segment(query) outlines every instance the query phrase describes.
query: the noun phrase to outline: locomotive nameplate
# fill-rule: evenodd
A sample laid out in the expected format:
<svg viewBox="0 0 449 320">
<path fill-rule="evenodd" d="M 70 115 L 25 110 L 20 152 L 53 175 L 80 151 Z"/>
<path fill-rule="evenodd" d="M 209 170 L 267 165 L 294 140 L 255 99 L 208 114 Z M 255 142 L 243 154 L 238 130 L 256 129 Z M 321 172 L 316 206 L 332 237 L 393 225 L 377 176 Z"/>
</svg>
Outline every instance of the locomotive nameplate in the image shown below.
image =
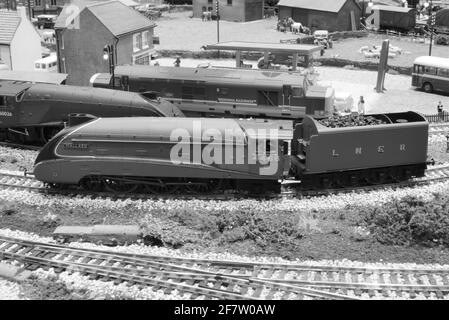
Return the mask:
<svg viewBox="0 0 449 320">
<path fill-rule="evenodd" d="M 84 143 L 64 143 L 63 146 L 64 149 L 75 150 L 83 150 L 88 149 L 88 144 Z"/>
</svg>

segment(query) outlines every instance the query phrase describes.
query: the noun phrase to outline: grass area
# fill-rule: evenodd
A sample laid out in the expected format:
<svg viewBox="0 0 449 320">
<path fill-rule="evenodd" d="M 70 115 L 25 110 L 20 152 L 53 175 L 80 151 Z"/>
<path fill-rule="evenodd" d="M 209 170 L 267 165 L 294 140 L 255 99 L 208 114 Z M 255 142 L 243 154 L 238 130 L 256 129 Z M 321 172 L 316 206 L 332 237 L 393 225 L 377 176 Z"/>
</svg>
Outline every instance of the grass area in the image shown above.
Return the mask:
<svg viewBox="0 0 449 320">
<path fill-rule="evenodd" d="M 412 39 L 408 37 L 402 37 L 370 34 L 369 37 L 353 39 L 343 39 L 335 42 L 333 48 L 326 51 L 325 57 L 335 56 L 339 58 L 355 61 L 369 61 L 378 62 L 380 59 L 365 58 L 363 54 L 359 53 L 359 49 L 363 46 L 374 47 L 372 45 L 381 46 L 384 39 L 390 39 L 390 45 L 401 48 L 403 52 L 393 58 L 391 56 L 388 61 L 389 65 L 404 67 L 411 67 L 415 59 L 420 56 L 427 56 L 429 52 L 429 43 L 420 43 L 411 41 Z M 433 45 L 432 54 L 433 56 L 448 57 L 449 50 L 448 46 L 437 45 Z"/>
<path fill-rule="evenodd" d="M 161 44 L 156 46 L 156 50 L 177 50 L 200 51 L 203 45 L 217 43 L 217 30 L 215 21 L 203 21 L 197 18 L 191 18 L 192 12 L 188 11 L 166 14 L 158 20 L 155 32 L 160 38 Z M 285 39 L 294 39 L 298 36 L 290 32 L 278 32 L 276 29 L 277 17 L 243 23 L 224 21 L 220 21 L 220 41 L 244 41 L 277 43 Z M 357 51 L 363 46 L 381 45 L 383 40 L 388 37 L 384 35 L 371 35 L 365 38 L 340 40 L 335 42 L 333 49 L 326 50 L 325 57 L 335 57 L 356 61 L 379 61 L 365 57 Z M 394 58 L 389 58 L 389 65 L 408 67 L 412 66 L 414 59 L 419 56 L 428 55 L 429 45 L 425 43 L 412 42 L 409 38 L 403 37 L 389 36 L 390 44 L 401 48 L 403 53 Z M 435 56 L 448 57 L 449 50 L 447 46 L 434 45 L 432 54 Z"/>
</svg>

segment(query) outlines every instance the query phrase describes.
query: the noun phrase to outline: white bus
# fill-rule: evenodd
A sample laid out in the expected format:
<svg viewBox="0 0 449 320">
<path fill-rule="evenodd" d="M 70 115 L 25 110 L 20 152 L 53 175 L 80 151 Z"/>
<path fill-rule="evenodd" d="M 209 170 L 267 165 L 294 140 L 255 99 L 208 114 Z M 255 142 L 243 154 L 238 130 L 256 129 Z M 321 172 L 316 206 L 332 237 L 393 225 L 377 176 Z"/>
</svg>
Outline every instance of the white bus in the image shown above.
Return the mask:
<svg viewBox="0 0 449 320">
<path fill-rule="evenodd" d="M 50 55 L 50 56 L 35 61 L 35 66 L 34 70 L 36 71 L 53 72 L 57 72 L 57 56 L 55 55 Z"/>
<path fill-rule="evenodd" d="M 430 93 L 434 91 L 438 91 L 449 92 L 449 58 L 445 58 L 429 56 L 423 56 L 415 59 L 414 64 L 412 75 L 412 86 L 417 87 L 422 89 L 426 92 Z"/>
</svg>

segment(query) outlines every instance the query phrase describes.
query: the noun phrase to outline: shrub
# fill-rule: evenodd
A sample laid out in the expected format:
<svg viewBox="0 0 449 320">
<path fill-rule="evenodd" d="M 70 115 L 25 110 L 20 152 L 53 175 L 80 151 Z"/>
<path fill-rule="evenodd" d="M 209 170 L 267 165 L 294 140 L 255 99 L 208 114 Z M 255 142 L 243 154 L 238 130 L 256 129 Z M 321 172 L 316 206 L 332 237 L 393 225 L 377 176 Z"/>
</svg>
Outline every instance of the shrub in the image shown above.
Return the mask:
<svg viewBox="0 0 449 320">
<path fill-rule="evenodd" d="M 362 210 L 364 220 L 374 237 L 381 243 L 393 245 L 405 245 L 414 244 L 431 245 L 437 243 L 442 245 L 449 246 L 449 217 L 447 214 L 449 207 L 449 196 L 436 195 L 434 201 L 430 202 L 424 202 L 418 198 L 414 197 L 407 197 L 387 203 L 377 208 L 366 208 Z"/>
</svg>

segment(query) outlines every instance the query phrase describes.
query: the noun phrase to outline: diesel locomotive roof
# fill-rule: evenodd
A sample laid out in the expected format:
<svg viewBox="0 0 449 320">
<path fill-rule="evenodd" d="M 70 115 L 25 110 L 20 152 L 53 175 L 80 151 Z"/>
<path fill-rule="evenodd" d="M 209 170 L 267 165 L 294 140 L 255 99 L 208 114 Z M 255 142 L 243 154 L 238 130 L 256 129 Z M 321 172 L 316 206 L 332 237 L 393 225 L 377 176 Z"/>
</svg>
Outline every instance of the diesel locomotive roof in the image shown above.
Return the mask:
<svg viewBox="0 0 449 320">
<path fill-rule="evenodd" d="M 240 138 L 240 141 L 247 141 L 246 137 L 257 138 L 270 138 L 270 133 L 269 129 L 279 129 L 279 140 L 291 139 L 292 135 L 292 121 L 272 121 L 258 122 L 251 120 L 218 119 L 206 118 L 167 118 L 143 117 L 133 117 L 131 118 L 99 118 L 79 127 L 69 136 L 74 139 L 83 139 L 120 140 L 127 139 L 135 141 L 152 139 L 154 141 L 178 141 L 179 134 L 188 133 L 189 138 L 194 141 L 198 141 L 198 137 L 205 141 L 210 141 L 210 135 L 216 136 L 218 131 L 222 137 L 221 141 L 226 141 L 232 143 L 234 138 Z"/>
<path fill-rule="evenodd" d="M 297 73 L 260 70 L 231 69 L 221 68 L 198 68 L 176 67 L 150 66 L 117 66 L 115 70 L 115 75 L 127 75 L 131 77 L 144 78 L 167 79 L 189 81 L 217 82 L 224 83 L 228 82 L 233 83 L 263 84 L 268 85 L 277 85 L 281 84 L 302 85 L 305 77 Z"/>
<path fill-rule="evenodd" d="M 20 93 L 26 90 L 32 86 L 32 84 L 28 83 L 13 81 L 0 81 L 0 95 L 5 96 L 15 96 Z"/>
</svg>

